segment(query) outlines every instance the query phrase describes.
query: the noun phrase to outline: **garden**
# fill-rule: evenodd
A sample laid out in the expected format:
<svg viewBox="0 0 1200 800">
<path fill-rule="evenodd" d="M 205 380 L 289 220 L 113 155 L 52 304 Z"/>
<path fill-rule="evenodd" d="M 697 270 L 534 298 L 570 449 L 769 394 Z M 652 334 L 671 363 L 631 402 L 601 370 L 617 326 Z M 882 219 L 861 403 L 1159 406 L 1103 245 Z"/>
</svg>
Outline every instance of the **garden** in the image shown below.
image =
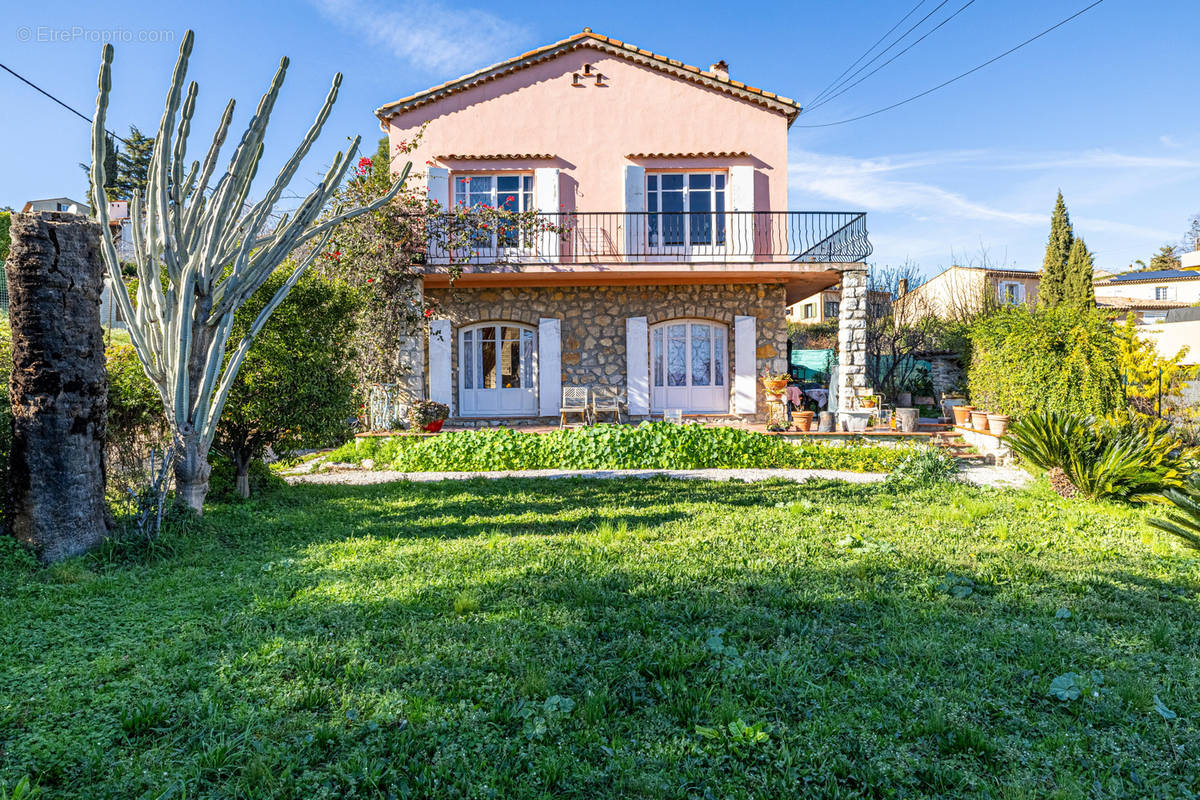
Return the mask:
<svg viewBox="0 0 1200 800">
<path fill-rule="evenodd" d="M 1200 791 L 1194 763 L 1200 710 L 1200 558 L 1149 527 L 1145 508 L 1058 497 L 1045 482 L 1018 494 L 951 484 L 899 491 L 888 485 L 684 482 L 663 480 L 516 480 L 272 488 L 250 502 L 213 503 L 203 518 L 171 525 L 154 544 L 110 546 L 50 568 L 39 567 L 9 539 L 0 544 L 0 786 L 34 785 L 43 797 L 764 797 L 768 796 L 1185 797 Z"/>
</svg>

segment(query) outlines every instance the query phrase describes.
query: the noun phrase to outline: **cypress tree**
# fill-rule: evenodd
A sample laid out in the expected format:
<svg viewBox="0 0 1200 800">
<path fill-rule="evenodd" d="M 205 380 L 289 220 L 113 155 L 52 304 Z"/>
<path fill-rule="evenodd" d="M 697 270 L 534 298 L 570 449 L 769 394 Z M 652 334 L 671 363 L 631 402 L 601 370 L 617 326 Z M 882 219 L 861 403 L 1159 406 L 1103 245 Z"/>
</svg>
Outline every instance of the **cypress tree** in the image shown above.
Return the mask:
<svg viewBox="0 0 1200 800">
<path fill-rule="evenodd" d="M 1051 228 L 1043 264 L 1039 290 L 1039 303 L 1045 306 L 1054 306 L 1065 300 L 1066 294 L 1067 265 L 1074 237 L 1069 217 L 1062 194 L 1060 189 L 1051 220 Z"/>
<path fill-rule="evenodd" d="M 1094 259 L 1082 238 L 1075 238 L 1070 249 L 1066 272 L 1062 302 L 1079 307 L 1095 307 L 1095 299 L 1093 281 Z"/>
<path fill-rule="evenodd" d="M 145 136 L 136 126 L 131 125 L 125 148 L 117 154 L 117 176 L 113 190 L 113 199 L 131 200 L 135 193 L 141 193 L 145 191 L 151 159 L 153 154 L 154 138 Z"/>
</svg>

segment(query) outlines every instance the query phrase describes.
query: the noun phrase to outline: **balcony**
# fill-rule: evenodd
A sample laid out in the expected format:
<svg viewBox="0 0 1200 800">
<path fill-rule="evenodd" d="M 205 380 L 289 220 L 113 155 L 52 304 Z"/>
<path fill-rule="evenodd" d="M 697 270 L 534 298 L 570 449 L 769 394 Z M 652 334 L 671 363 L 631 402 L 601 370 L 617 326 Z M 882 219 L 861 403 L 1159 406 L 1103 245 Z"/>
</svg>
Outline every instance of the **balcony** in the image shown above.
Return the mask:
<svg viewBox="0 0 1200 800">
<path fill-rule="evenodd" d="M 674 213 L 632 212 L 569 212 L 537 215 L 537 223 L 518 230 L 515 226 L 493 225 L 472 235 L 470 247 L 447 245 L 454 237 L 444 234 L 456 223 L 454 214 L 440 214 L 429 217 L 426 263 L 429 267 L 454 264 L 466 271 L 522 271 L 522 267 L 555 266 L 603 267 L 625 265 L 669 265 L 790 266 L 863 262 L 873 251 L 867 233 L 865 213 L 853 212 L 690 212 Z"/>
</svg>

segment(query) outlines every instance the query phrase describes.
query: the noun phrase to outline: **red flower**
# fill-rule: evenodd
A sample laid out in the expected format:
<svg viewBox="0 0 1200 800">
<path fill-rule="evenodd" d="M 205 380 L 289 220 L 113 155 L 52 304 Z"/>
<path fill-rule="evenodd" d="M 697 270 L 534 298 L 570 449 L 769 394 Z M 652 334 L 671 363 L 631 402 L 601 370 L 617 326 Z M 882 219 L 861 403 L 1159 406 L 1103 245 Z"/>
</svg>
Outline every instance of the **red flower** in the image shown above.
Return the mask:
<svg viewBox="0 0 1200 800">
<path fill-rule="evenodd" d="M 363 156 L 359 161 L 356 168 L 356 173 L 360 176 L 367 174 L 373 166 L 373 162 L 370 158 Z"/>
<path fill-rule="evenodd" d="M 432 317 L 433 313 L 433 309 L 426 309 L 423 315 L 427 318 Z"/>
<path fill-rule="evenodd" d="M 374 278 L 368 278 L 367 281 L 368 284 L 373 283 Z"/>
<path fill-rule="evenodd" d="M 515 200 L 515 197 L 512 195 L 508 195 L 506 198 L 506 202 L 511 202 Z"/>
</svg>

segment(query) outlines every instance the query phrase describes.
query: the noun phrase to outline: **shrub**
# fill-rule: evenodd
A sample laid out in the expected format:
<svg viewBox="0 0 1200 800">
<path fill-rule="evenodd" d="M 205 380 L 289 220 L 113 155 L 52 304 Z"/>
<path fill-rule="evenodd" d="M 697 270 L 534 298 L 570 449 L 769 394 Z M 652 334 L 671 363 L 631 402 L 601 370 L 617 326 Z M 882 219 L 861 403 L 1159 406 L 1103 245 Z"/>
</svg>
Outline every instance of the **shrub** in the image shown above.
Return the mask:
<svg viewBox="0 0 1200 800">
<path fill-rule="evenodd" d="M 358 304 L 357 295 L 343 284 L 311 275 L 300 278 L 257 336 L 236 377 L 218 427 L 214 447 L 234 463 L 243 497 L 252 489 L 248 479 L 251 463 L 261 458 L 268 446 L 282 454 L 302 448 L 324 447 L 346 441 L 358 406 L 352 369 L 353 354 L 352 339 Z M 233 328 L 233 341 L 246 334 L 257 315 L 290 276 L 287 267 L 276 272 L 236 313 Z"/>
<path fill-rule="evenodd" d="M 958 471 L 958 465 L 954 458 L 941 448 L 928 445 L 920 445 L 911 448 L 905 457 L 896 466 L 887 479 L 888 484 L 909 487 L 929 487 L 954 480 Z"/>
<path fill-rule="evenodd" d="M 1023 306 L 999 309 L 976 321 L 971 332 L 972 353 L 968 376 L 969 394 L 976 407 L 1017 417 L 1039 410 L 1101 416 L 1117 408 L 1121 397 L 1121 389 L 1116 338 L 1111 324 L 1093 310 L 1059 306 L 1054 308 L 1033 310 Z"/>
<path fill-rule="evenodd" d="M 408 408 L 407 419 L 411 428 L 420 429 L 434 422 L 448 418 L 450 412 L 448 405 L 434 401 L 427 400 L 414 403 Z"/>
<path fill-rule="evenodd" d="M 403 471 L 491 471 L 537 469 L 597 469 L 824 468 L 864 472 L 890 470 L 904 459 L 909 450 L 861 444 L 838 447 L 808 443 L 799 443 L 742 429 L 656 422 L 635 426 L 603 425 L 538 434 L 499 429 L 445 433 L 432 437 L 363 437 L 330 454 L 329 461 L 356 462 L 372 459 L 379 468 L 388 467 Z"/>
<path fill-rule="evenodd" d="M 1093 419 L 1069 413 L 1038 412 L 1012 423 L 1007 439 L 1014 452 L 1036 467 L 1049 471 L 1061 470 L 1070 485 L 1056 481 L 1056 491 L 1065 496 L 1073 494 L 1072 490 L 1092 499 L 1111 498 L 1125 500 L 1143 500 L 1168 488 L 1182 485 L 1182 473 L 1192 456 L 1161 422 L 1132 420 L 1124 423 L 1097 422 Z"/>
<path fill-rule="evenodd" d="M 0 499 L 0 521 L 2 521 L 7 511 L 7 493 L 9 460 L 12 441 L 12 413 L 9 387 L 12 365 L 12 353 L 11 330 L 6 317 L 0 323 L 0 389 L 3 393 L 0 397 Z"/>
<path fill-rule="evenodd" d="M 106 350 L 106 363 L 108 382 L 106 429 L 106 456 L 108 471 L 108 490 L 111 497 L 126 500 L 143 490 L 151 481 L 149 455 L 166 444 L 167 428 L 159 394 L 146 376 L 135 350 L 130 344 L 110 343 Z"/>
</svg>

